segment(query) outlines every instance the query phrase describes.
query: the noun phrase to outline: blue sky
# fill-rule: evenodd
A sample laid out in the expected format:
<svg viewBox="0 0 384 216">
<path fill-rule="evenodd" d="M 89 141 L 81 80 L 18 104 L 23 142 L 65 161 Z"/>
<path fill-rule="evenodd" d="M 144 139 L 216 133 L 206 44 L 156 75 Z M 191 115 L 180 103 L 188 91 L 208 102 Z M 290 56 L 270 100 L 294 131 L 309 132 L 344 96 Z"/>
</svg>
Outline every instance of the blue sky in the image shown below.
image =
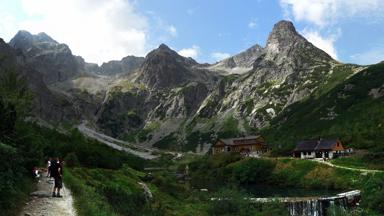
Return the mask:
<svg viewBox="0 0 384 216">
<path fill-rule="evenodd" d="M 58 41 L 69 45 L 74 54 L 83 56 L 86 61 L 100 63 L 114 59 L 120 59 L 127 55 L 136 55 L 143 56 L 161 43 L 165 43 L 183 55 L 192 57 L 201 62 L 213 62 L 237 53 L 257 43 L 264 46 L 270 31 L 275 23 L 282 19 L 287 19 L 292 21 L 298 31 L 310 41 L 327 52 L 339 61 L 362 64 L 375 63 L 384 60 L 384 0 L 220 0 L 186 0 L 182 1 L 170 0 L 68 0 L 64 1 L 56 0 L 0 0 L 0 36 L 8 42 L 19 29 L 24 29 L 34 33 L 44 31 Z"/>
</svg>

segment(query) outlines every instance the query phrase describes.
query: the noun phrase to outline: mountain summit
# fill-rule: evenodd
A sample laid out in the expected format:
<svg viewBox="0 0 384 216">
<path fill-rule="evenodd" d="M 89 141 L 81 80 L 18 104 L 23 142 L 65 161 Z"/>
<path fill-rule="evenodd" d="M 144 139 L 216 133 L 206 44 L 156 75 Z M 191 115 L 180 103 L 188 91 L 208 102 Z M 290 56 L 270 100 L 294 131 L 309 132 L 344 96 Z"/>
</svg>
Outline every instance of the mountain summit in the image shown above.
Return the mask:
<svg viewBox="0 0 384 216">
<path fill-rule="evenodd" d="M 191 58 L 187 58 L 180 55 L 175 51 L 171 49 L 167 46 L 165 44 L 161 44 L 158 48 L 152 51 L 146 56 L 144 61 L 139 69 L 139 74 L 137 80 L 150 88 L 157 89 L 167 89 L 183 85 L 189 82 L 194 81 L 198 81 L 205 82 L 210 79 L 209 74 L 199 70 L 195 67 L 199 64 Z"/>
<path fill-rule="evenodd" d="M 275 24 L 273 28 L 268 37 L 265 49 L 266 57 L 267 59 L 280 62 L 284 58 L 310 58 L 313 60 L 325 61 L 329 61 L 333 60 L 327 53 L 313 45 L 297 32 L 292 22 L 283 20 Z"/>
<path fill-rule="evenodd" d="M 257 44 L 240 53 L 233 56 L 220 61 L 213 65 L 209 67 L 210 70 L 217 71 L 222 71 L 229 74 L 241 74 L 247 72 L 251 70 L 256 59 L 263 53 L 263 48 L 259 45 Z"/>
<path fill-rule="evenodd" d="M 267 43 L 266 47 L 272 46 L 275 44 L 280 46 L 283 47 L 289 46 L 293 41 L 300 40 L 306 40 L 298 34 L 292 22 L 283 20 L 275 24 L 267 39 Z"/>
<path fill-rule="evenodd" d="M 26 58 L 28 64 L 43 75 L 43 79 L 45 83 L 50 84 L 67 80 L 82 72 L 84 67 L 84 62 L 80 61 L 80 58 L 73 56 L 71 51 L 67 45 L 59 43 L 46 34 L 45 33 L 41 33 L 34 35 L 26 31 L 19 31 L 9 43 L 10 46 L 21 51 Z"/>
<path fill-rule="evenodd" d="M 58 44 L 58 42 L 54 40 L 48 35 L 46 33 L 42 32 L 36 35 L 33 35 L 29 32 L 24 30 L 20 30 L 11 40 L 9 43 L 9 45 L 17 49 L 27 49 L 39 43 L 51 43 L 51 45 L 56 44 L 54 45 Z"/>
<path fill-rule="evenodd" d="M 219 91 L 213 92 L 200 110 L 200 116 L 206 117 L 210 117 L 231 112 L 238 116 L 242 116 L 241 119 L 246 119 L 252 127 L 260 128 L 266 125 L 268 121 L 289 105 L 311 94 L 316 88 L 322 84 L 321 80 L 331 76 L 332 70 L 338 63 L 327 54 L 309 42 L 296 31 L 292 23 L 288 21 L 280 21 L 274 25 L 266 43 L 266 47 L 258 54 L 253 63 L 253 68 L 248 72 L 243 74 L 232 83 L 227 83 L 226 86 Z"/>
</svg>

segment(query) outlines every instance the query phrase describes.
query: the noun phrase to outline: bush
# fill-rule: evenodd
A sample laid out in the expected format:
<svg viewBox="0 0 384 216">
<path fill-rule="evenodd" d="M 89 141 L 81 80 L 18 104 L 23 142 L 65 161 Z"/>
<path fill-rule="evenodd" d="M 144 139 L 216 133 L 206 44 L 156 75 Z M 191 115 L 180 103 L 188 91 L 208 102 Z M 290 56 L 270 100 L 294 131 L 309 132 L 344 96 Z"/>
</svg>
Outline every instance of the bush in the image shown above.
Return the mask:
<svg viewBox="0 0 384 216">
<path fill-rule="evenodd" d="M 167 175 L 166 173 L 159 173 L 155 175 L 153 181 L 152 179 L 152 183 L 158 187 L 161 191 L 175 197 L 180 198 L 185 198 L 185 196 L 186 188 L 182 185 L 177 183 L 175 177 Z"/>
<path fill-rule="evenodd" d="M 4 215 L 11 215 L 15 213 L 14 210 L 18 205 L 22 203 L 25 198 L 27 198 L 27 193 L 31 190 L 32 180 L 28 175 L 22 164 L 22 159 L 19 155 L 16 148 L 7 145 L 0 142 L 0 165 L 0 209 Z"/>
<path fill-rule="evenodd" d="M 367 208 L 376 211 L 382 215 L 383 213 L 384 215 L 384 174 L 377 174 L 374 176 L 370 176 L 365 178 L 364 185 L 362 192 L 363 192 L 362 197 L 363 197 L 362 201 L 362 205 Z"/>
<path fill-rule="evenodd" d="M 70 167 L 74 167 L 79 165 L 79 161 L 75 153 L 69 153 L 64 159 L 66 166 Z"/>
<path fill-rule="evenodd" d="M 269 160 L 253 159 L 245 159 L 247 160 L 242 160 L 233 164 L 229 165 L 232 170 L 232 179 L 236 182 L 240 183 L 241 184 L 248 184 L 263 183 L 267 181 L 270 177 L 275 166 L 275 165 L 276 164 Z"/>
<path fill-rule="evenodd" d="M 151 208 L 150 203 L 146 201 L 142 189 L 137 183 L 139 180 L 134 171 L 129 168 L 125 168 L 121 170 L 108 170 L 100 169 L 78 168 L 73 168 L 64 173 L 64 180 L 75 196 L 75 206 L 76 204 L 79 216 L 100 215 L 106 216 L 111 215 L 159 215 Z"/>
</svg>

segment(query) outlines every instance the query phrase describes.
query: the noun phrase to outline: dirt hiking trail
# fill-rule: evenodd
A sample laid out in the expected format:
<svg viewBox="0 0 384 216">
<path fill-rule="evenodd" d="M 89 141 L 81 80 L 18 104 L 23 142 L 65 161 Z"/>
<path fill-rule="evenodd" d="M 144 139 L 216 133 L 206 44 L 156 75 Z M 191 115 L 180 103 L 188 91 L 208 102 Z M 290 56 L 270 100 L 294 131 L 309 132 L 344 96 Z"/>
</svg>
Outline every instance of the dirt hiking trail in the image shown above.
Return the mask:
<svg viewBox="0 0 384 216">
<path fill-rule="evenodd" d="M 73 203 L 73 198 L 69 189 L 68 190 L 63 183 L 63 187 L 60 194 L 64 197 L 59 198 L 55 197 L 52 197 L 52 193 L 54 182 L 53 178 L 51 179 L 46 177 L 47 173 L 43 171 L 37 185 L 37 190 L 30 194 L 30 198 L 24 207 L 19 216 L 77 216 Z"/>
</svg>

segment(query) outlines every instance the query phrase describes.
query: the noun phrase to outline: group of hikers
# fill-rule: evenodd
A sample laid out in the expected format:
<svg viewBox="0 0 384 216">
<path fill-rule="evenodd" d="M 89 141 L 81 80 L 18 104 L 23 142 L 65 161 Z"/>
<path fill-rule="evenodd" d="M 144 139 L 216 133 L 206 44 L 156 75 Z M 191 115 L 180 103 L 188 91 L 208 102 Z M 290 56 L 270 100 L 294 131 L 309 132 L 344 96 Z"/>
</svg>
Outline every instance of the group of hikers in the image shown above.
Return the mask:
<svg viewBox="0 0 384 216">
<path fill-rule="evenodd" d="M 58 158 L 49 158 L 49 159 L 47 162 L 47 178 L 53 178 L 54 180 L 54 186 L 53 188 L 52 197 L 62 197 L 62 195 L 60 193 L 60 191 L 63 186 L 62 180 L 63 168 L 63 161 Z"/>
</svg>

